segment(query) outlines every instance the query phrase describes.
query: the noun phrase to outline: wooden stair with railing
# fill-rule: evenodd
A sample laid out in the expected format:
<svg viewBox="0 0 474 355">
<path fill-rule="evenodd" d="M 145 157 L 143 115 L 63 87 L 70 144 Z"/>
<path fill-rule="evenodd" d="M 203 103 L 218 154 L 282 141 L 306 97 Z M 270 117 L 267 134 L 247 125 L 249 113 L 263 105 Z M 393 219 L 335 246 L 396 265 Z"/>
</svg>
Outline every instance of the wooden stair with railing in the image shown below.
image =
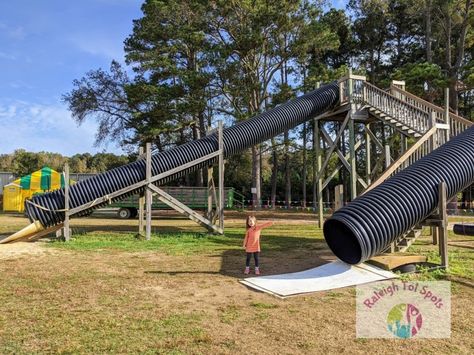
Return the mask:
<svg viewBox="0 0 474 355">
<path fill-rule="evenodd" d="M 429 153 L 469 127 L 474 123 L 418 97 L 396 86 L 392 85 L 389 93 L 382 90 L 368 83 L 364 83 L 363 103 L 368 105 L 368 109 L 374 116 L 410 136 L 419 139 L 388 167 L 363 193 L 367 192 Z M 398 251 L 403 252 L 407 250 L 422 233 L 422 228 L 418 226 L 396 239 L 389 251 L 394 252 Z"/>
</svg>

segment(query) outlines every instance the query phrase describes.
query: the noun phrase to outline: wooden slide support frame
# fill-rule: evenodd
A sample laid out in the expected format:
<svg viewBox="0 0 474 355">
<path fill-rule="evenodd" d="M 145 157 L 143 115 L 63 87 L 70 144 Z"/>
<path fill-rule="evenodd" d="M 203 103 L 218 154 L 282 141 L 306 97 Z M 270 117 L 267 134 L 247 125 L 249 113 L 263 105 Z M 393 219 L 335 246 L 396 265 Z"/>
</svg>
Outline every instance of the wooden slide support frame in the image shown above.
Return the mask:
<svg viewBox="0 0 474 355">
<path fill-rule="evenodd" d="M 441 260 L 440 264 L 443 269 L 448 269 L 449 265 L 448 258 L 448 233 L 447 200 L 446 183 L 441 181 L 438 185 L 438 210 L 437 214 L 433 214 L 420 224 L 426 226 L 432 227 L 433 237 L 433 243 L 434 245 L 438 244 L 439 248 L 439 253 Z"/>
<path fill-rule="evenodd" d="M 145 227 L 145 236 L 148 241 L 151 235 L 151 227 L 152 195 L 157 193 L 159 200 L 206 228 L 211 232 L 220 234 L 224 234 L 224 192 L 224 156 L 223 133 L 223 126 L 222 121 L 219 121 L 217 130 L 218 140 L 218 149 L 214 152 L 163 173 L 153 176 L 151 174 L 151 144 L 147 142 L 145 151 L 146 167 L 146 179 L 139 182 L 83 205 L 69 209 L 69 168 L 66 163 L 64 171 L 65 183 L 65 220 L 62 228 L 62 234 L 67 242 L 70 238 L 69 217 L 82 211 L 109 201 L 123 194 L 145 187 L 145 194 L 141 196 L 139 204 L 139 233 L 143 234 L 143 227 Z M 219 181 L 218 183 L 219 189 L 218 194 L 218 198 L 213 198 L 216 208 L 215 218 L 210 219 L 201 215 L 156 186 L 155 182 L 199 164 L 213 159 L 218 156 Z M 210 189 L 213 196 L 217 196 L 214 185 Z M 143 150 L 140 151 L 139 159 L 143 158 Z M 219 221 L 218 225 L 214 224 L 217 218 Z M 143 208 L 143 200 L 145 200 L 145 208 Z M 144 226 L 144 213 L 146 217 Z M 57 236 L 60 235 L 58 230 Z"/>
</svg>

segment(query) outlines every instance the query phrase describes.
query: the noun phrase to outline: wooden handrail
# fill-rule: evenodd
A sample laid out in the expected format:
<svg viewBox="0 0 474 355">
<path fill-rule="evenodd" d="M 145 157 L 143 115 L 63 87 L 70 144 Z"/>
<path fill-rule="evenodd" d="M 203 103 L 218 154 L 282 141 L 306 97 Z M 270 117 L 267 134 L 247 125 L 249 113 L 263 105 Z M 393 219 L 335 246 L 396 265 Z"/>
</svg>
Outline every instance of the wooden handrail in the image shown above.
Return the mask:
<svg viewBox="0 0 474 355">
<path fill-rule="evenodd" d="M 444 115 L 444 109 L 417 96 L 407 91 L 401 89 L 396 86 L 392 85 L 390 87 L 391 89 L 396 91 L 403 95 L 404 95 L 414 100 L 419 102 L 435 111 Z M 449 114 L 451 119 L 453 119 L 468 126 L 470 126 L 474 124 L 474 123 L 462 117 L 451 112 Z"/>
<path fill-rule="evenodd" d="M 416 150 L 437 132 L 437 127 L 433 127 L 429 130 L 416 142 L 403 154 L 394 162 L 390 165 L 384 173 L 365 190 L 362 194 L 367 192 L 379 185 L 384 181 L 398 169 Z"/>
<path fill-rule="evenodd" d="M 387 96 L 388 96 L 395 101 L 397 101 L 403 105 L 405 105 L 413 109 L 420 111 L 425 114 L 427 114 L 428 113 L 423 110 L 422 110 L 418 107 L 403 100 L 395 96 L 390 93 L 383 90 L 374 85 L 367 82 L 366 81 L 365 85 L 376 91 L 378 91 L 383 94 Z"/>
</svg>

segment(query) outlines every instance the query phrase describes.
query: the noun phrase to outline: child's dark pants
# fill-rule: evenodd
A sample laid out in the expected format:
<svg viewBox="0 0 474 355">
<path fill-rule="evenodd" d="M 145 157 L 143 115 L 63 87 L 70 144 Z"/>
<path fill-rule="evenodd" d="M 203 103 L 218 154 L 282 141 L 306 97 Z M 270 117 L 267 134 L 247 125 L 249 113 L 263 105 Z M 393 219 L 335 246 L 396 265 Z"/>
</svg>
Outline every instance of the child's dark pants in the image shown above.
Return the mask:
<svg viewBox="0 0 474 355">
<path fill-rule="evenodd" d="M 247 252 L 246 255 L 246 267 L 249 267 L 250 265 L 250 261 L 253 253 L 255 263 L 255 267 L 259 267 L 259 252 L 255 252 L 251 253 Z"/>
</svg>

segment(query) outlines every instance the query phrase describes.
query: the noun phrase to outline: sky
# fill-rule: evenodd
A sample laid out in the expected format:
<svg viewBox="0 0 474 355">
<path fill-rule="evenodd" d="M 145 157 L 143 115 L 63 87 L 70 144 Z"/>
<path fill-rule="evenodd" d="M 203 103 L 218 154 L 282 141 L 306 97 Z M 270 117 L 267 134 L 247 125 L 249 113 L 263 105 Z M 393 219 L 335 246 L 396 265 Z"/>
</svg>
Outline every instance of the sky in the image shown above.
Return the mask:
<svg viewBox="0 0 474 355">
<path fill-rule="evenodd" d="M 0 154 L 11 153 L 18 148 L 34 152 L 45 151 L 61 153 L 66 156 L 87 152 L 93 153 L 102 152 L 123 153 L 119 147 L 112 142 L 95 148 L 94 143 L 97 126 L 94 120 L 88 120 L 80 126 L 73 120 L 65 104 L 61 102 L 61 97 L 73 88 L 72 83 L 74 79 L 79 79 L 90 70 L 101 68 L 108 69 L 113 58 L 124 63 L 123 41 L 131 33 L 134 19 L 140 18 L 142 0 L 87 0 L 75 1 L 53 0 L 0 0 L 0 130 Z M 345 0 L 333 0 L 333 5 L 341 9 L 345 6 Z"/>
</svg>

